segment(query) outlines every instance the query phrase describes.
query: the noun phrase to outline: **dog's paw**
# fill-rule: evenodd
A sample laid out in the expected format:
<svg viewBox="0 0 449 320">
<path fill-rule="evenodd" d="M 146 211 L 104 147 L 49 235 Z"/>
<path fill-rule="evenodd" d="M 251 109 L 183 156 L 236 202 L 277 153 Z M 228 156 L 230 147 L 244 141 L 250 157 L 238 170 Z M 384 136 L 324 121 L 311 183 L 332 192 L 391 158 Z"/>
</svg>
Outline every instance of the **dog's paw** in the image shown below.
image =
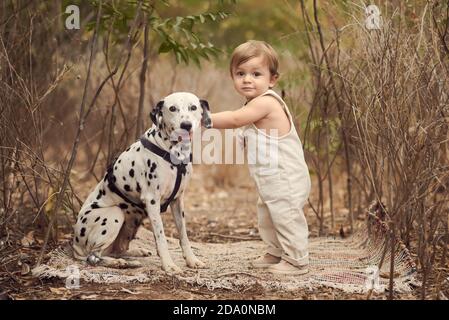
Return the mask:
<svg viewBox="0 0 449 320">
<path fill-rule="evenodd" d="M 182 269 L 175 264 L 173 263 L 168 264 L 162 265 L 162 269 L 167 273 L 172 274 L 177 274 L 182 273 Z"/>
<path fill-rule="evenodd" d="M 206 264 L 204 263 L 196 257 L 194 256 L 192 257 L 186 258 L 186 263 L 189 268 L 197 269 L 206 268 Z"/>
<path fill-rule="evenodd" d="M 126 263 L 126 267 L 129 268 L 137 268 L 142 267 L 142 263 L 140 261 L 134 260 L 127 260 Z"/>
<path fill-rule="evenodd" d="M 147 257 L 152 255 L 151 251 L 148 250 L 143 248 L 132 248 L 134 249 L 129 249 L 124 255 L 128 257 Z"/>
<path fill-rule="evenodd" d="M 103 257 L 100 262 L 100 265 L 108 267 L 116 268 L 120 269 L 133 268 L 137 268 L 142 267 L 142 265 L 139 261 L 135 260 L 131 260 L 120 258 L 107 257 Z"/>
</svg>

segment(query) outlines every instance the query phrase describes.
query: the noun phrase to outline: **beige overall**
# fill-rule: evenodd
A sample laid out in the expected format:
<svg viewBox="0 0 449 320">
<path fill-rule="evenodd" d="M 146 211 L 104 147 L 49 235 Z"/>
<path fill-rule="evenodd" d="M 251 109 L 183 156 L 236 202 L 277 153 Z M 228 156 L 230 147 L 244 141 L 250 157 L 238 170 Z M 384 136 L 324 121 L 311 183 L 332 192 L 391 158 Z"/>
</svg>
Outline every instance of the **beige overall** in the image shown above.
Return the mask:
<svg viewBox="0 0 449 320">
<path fill-rule="evenodd" d="M 262 95 L 271 95 L 279 101 L 289 119 L 291 128 L 289 133 L 280 137 L 269 134 L 272 132 L 258 129 L 254 124 L 245 128 L 244 135 L 249 159 L 253 159 L 253 164 L 249 163 L 249 170 L 256 184 L 259 195 L 257 206 L 259 232 L 262 239 L 268 246 L 267 252 L 274 256 L 280 257 L 294 265 L 299 266 L 307 265 L 309 261 L 308 248 L 308 227 L 303 211 L 303 207 L 308 198 L 311 186 L 311 182 L 307 165 L 305 161 L 301 142 L 297 133 L 288 108 L 282 98 L 272 90 L 268 90 Z M 271 144 L 270 153 L 274 150 L 275 154 L 268 154 L 268 148 L 250 148 L 256 144 L 261 141 Z"/>
</svg>

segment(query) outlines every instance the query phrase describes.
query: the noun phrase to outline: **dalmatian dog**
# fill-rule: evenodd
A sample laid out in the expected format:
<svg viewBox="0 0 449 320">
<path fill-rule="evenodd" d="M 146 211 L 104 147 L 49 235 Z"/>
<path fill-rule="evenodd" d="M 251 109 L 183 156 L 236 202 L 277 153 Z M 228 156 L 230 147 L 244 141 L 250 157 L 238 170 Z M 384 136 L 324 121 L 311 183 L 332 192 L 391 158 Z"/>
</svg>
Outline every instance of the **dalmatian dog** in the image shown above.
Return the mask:
<svg viewBox="0 0 449 320">
<path fill-rule="evenodd" d="M 191 153 L 191 145 L 193 130 L 200 128 L 201 124 L 208 128 L 211 126 L 209 106 L 207 102 L 190 93 L 184 92 L 177 92 L 166 97 L 155 106 L 150 114 L 153 124 L 140 138 L 117 157 L 104 176 L 87 198 L 80 211 L 74 228 L 73 249 L 75 258 L 86 261 L 91 264 L 99 264 L 105 266 L 123 268 L 141 266 L 140 262 L 129 257 L 149 255 L 149 251 L 144 249 L 130 250 L 129 243 L 134 237 L 144 218 L 148 217 L 151 223 L 157 251 L 164 271 L 171 273 L 182 272 L 170 256 L 161 218 L 161 214 L 170 206 L 179 235 L 183 256 L 189 268 L 202 268 L 206 265 L 196 257 L 191 248 L 186 230 L 183 195 L 192 172 Z"/>
</svg>

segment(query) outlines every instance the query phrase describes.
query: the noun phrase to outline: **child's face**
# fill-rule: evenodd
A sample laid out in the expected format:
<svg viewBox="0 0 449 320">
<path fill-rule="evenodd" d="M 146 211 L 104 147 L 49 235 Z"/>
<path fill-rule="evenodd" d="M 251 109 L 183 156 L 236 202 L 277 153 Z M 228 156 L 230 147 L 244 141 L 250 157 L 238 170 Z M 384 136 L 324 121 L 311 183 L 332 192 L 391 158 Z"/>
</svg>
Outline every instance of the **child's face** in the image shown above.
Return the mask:
<svg viewBox="0 0 449 320">
<path fill-rule="evenodd" d="M 262 56 L 252 58 L 233 69 L 232 77 L 233 79 L 235 89 L 243 96 L 249 100 L 254 98 L 262 94 L 270 88 L 274 86 L 277 80 L 277 76 L 272 76 L 269 70 L 268 64 Z"/>
</svg>

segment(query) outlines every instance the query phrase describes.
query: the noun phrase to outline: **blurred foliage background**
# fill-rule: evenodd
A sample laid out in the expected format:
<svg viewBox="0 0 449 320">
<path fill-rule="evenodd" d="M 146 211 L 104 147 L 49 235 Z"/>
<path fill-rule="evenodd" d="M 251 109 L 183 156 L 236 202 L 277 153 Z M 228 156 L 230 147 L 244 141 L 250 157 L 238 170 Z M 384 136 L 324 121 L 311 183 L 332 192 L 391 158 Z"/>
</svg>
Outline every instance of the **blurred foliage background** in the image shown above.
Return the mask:
<svg viewBox="0 0 449 320">
<path fill-rule="evenodd" d="M 386 201 L 393 245 L 398 238 L 413 252 L 430 290 L 423 286 L 422 298 L 430 291 L 436 297 L 449 286 L 441 284 L 447 275 L 449 162 L 448 157 L 449 3 L 441 0 L 182 0 L 73 0 L 51 1 L 5 0 L 0 5 L 0 239 L 20 238 L 30 229 L 40 229 L 57 242 L 59 229 L 69 230 L 86 195 L 101 178 L 108 163 L 151 124 L 148 114 L 158 100 L 174 91 L 190 91 L 208 100 L 213 112 L 237 109 L 244 103 L 233 88 L 228 69 L 230 54 L 236 46 L 249 39 L 265 40 L 279 52 L 281 77 L 275 89 L 282 94 L 293 113 L 313 180 L 313 187 L 307 220 L 317 235 L 347 233 L 372 201 Z M 223 166 L 197 166 L 203 194 L 212 195 L 223 189 L 230 190 L 249 179 L 245 167 Z M 377 5 L 383 24 L 378 30 L 368 30 L 365 25 L 368 5 Z M 70 14 L 65 11 L 69 5 L 77 5 L 80 11 L 80 29 L 67 29 L 65 23 Z"/>
</svg>

